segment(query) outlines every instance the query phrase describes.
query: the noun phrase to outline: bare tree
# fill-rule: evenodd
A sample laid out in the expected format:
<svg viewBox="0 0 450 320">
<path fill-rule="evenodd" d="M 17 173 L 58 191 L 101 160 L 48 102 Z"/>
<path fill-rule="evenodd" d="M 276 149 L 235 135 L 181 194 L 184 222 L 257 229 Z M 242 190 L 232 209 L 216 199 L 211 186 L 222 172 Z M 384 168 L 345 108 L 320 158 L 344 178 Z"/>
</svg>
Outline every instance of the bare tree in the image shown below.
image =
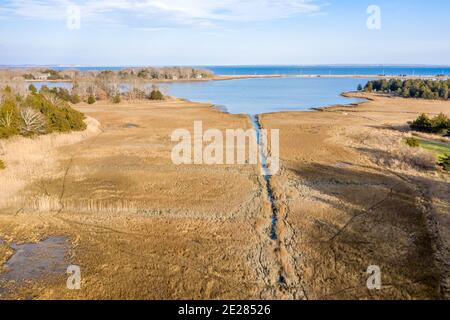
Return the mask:
<svg viewBox="0 0 450 320">
<path fill-rule="evenodd" d="M 28 135 L 45 133 L 45 119 L 43 115 L 37 111 L 29 107 L 25 107 L 20 110 L 20 114 L 22 119 L 21 132 L 22 135 Z"/>
</svg>

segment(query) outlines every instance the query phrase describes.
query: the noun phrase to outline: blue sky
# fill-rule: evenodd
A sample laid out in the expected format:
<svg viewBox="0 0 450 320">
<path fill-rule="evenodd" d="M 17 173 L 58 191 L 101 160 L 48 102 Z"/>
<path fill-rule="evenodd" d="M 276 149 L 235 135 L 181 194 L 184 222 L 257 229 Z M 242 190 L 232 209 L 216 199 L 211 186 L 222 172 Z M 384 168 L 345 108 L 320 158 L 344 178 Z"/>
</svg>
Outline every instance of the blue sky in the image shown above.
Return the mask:
<svg viewBox="0 0 450 320">
<path fill-rule="evenodd" d="M 450 29 L 450 1 L 442 0 L 323 0 L 95 0 L 70 1 L 66 0 L 0 0 L 0 65 L 11 64 L 67 64 L 90 65 L 184 65 L 271 64 L 429 64 L 450 65 L 450 42 L 447 34 Z M 381 10 L 381 30 L 371 30 L 367 28 L 368 10 L 369 5 L 377 5 Z M 76 19 L 79 8 L 80 20 Z"/>
</svg>

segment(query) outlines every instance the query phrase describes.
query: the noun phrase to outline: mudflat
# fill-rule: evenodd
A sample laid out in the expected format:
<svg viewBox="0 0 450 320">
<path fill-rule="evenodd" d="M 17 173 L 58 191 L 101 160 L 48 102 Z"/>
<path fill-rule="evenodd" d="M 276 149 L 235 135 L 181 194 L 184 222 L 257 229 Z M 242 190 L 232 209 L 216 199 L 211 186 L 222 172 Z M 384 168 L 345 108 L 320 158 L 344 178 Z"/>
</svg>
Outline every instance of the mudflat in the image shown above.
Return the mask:
<svg viewBox="0 0 450 320">
<path fill-rule="evenodd" d="M 178 128 L 192 129 L 194 121 L 203 121 L 204 129 L 250 129 L 252 125 L 249 116 L 224 114 L 208 105 L 175 100 L 153 103 L 125 102 L 118 105 L 103 103 L 75 106 L 89 117 L 90 124 L 86 134 L 63 138 L 54 136 L 33 140 L 21 138 L 3 143 L 2 148 L 7 167 L 0 174 L 5 191 L 0 199 L 0 261 L 3 273 L 8 274 L 8 262 L 15 253 L 14 247 L 21 244 L 42 242 L 53 237 L 67 240 L 65 259 L 68 264 L 79 266 L 81 271 L 81 290 L 68 290 L 66 286 L 67 275 L 51 273 L 29 281 L 2 281 L 1 298 L 64 299 L 233 299 L 439 298 L 448 294 L 449 199 L 450 189 L 448 173 L 427 169 L 426 155 L 415 159 L 401 140 L 409 134 L 403 126 L 422 112 L 450 114 L 449 102 L 412 100 L 363 95 L 372 100 L 355 107 L 332 107 L 322 111 L 267 114 L 259 117 L 263 128 L 280 129 L 281 172 L 270 179 L 270 187 L 274 194 L 278 217 L 276 241 L 270 238 L 272 211 L 259 165 L 173 165 L 171 133 Z M 380 266 L 383 285 L 382 290 L 368 290 L 366 269 L 372 265 Z M 27 150 L 33 150 L 26 163 L 16 158 Z"/>
<path fill-rule="evenodd" d="M 101 122 L 100 128 L 81 141 L 58 147 L 57 152 L 48 153 L 52 166 L 42 166 L 42 162 L 50 162 L 47 158 L 34 164 L 47 170 L 33 175 L 23 189 L 6 199 L 0 217 L 2 264 L 13 255 L 11 244 L 33 242 L 52 236 L 64 236 L 72 243 L 67 253 L 70 263 L 81 267 L 81 290 L 71 291 L 66 288 L 67 275 L 23 283 L 19 286 L 10 283 L 4 297 L 48 299 L 72 298 L 107 299 L 170 299 L 261 298 L 266 289 L 265 267 L 265 247 L 271 245 L 269 237 L 265 237 L 265 229 L 270 227 L 270 207 L 262 190 L 258 166 L 241 166 L 173 165 L 170 152 L 175 143 L 171 141 L 171 132 L 182 127 L 192 131 L 194 121 L 203 121 L 203 129 L 251 128 L 249 117 L 227 115 L 205 105 L 179 101 L 168 101 L 160 103 L 134 103 L 117 106 L 102 104 L 79 106 L 79 110 Z M 16 168 L 12 161 L 4 173 Z M 9 151 L 8 141 L 3 149 Z"/>
</svg>

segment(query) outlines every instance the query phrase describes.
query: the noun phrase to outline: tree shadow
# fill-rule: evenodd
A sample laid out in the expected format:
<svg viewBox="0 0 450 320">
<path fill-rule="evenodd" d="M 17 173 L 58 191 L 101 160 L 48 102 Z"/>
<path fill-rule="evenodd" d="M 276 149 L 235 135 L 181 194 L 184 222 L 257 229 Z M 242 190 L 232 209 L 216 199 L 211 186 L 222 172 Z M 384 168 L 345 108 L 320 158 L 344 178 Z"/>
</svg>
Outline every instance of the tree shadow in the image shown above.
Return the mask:
<svg viewBox="0 0 450 320">
<path fill-rule="evenodd" d="M 307 227 L 303 231 L 304 243 L 299 245 L 307 248 L 304 254 L 311 257 L 305 259 L 315 269 L 310 278 L 310 286 L 320 286 L 327 278 L 330 286 L 318 291 L 317 298 L 439 298 L 439 271 L 434 267 L 433 244 L 428 232 L 423 212 L 417 203 L 417 190 L 408 180 L 397 175 L 386 173 L 363 167 L 338 167 L 321 164 L 309 164 L 292 169 L 296 176 L 306 183 L 309 188 L 319 192 L 323 199 L 323 204 L 329 208 L 318 217 L 315 212 L 309 212 L 307 217 L 300 218 Z M 365 284 L 368 276 L 364 273 L 371 264 L 380 266 L 385 290 L 373 292 L 366 289 Z"/>
</svg>

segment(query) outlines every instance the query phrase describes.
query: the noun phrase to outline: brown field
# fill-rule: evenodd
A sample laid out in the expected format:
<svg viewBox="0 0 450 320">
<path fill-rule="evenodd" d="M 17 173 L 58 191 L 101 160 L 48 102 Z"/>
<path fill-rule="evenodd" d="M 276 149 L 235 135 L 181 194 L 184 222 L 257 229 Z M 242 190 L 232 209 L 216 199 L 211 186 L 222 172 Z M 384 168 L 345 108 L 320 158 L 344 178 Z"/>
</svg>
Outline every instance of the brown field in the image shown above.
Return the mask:
<svg viewBox="0 0 450 320">
<path fill-rule="evenodd" d="M 19 138 L 2 142 L 0 157 L 7 165 L 0 173 L 0 264 L 6 272 L 5 262 L 14 254 L 13 244 L 33 243 L 55 236 L 64 236 L 68 242 L 64 263 L 80 265 L 82 274 L 81 290 L 67 290 L 65 273 L 42 276 L 30 281 L 3 282 L 0 274 L 0 299 L 194 299 L 428 299 L 448 297 L 450 179 L 448 174 L 433 168 L 434 162 L 426 152 L 412 151 L 401 140 L 409 134 L 403 126 L 422 112 L 450 114 L 450 103 L 370 96 L 373 100 L 356 107 L 334 107 L 321 112 L 299 112 L 261 115 L 263 127 L 280 129 L 282 172 L 270 180 L 278 211 L 277 241 L 270 240 L 271 208 L 258 166 L 245 165 L 239 166 L 173 165 L 170 156 L 174 143 L 170 141 L 171 132 L 178 128 L 192 129 L 194 120 L 202 120 L 204 129 L 252 128 L 248 116 L 223 114 L 207 105 L 174 100 L 157 103 L 136 103 L 81 105 L 76 107 L 88 116 L 88 131 L 81 133 L 45 136 L 34 139 Z M 367 291 L 365 271 L 369 265 L 380 265 L 384 287 L 378 291 Z"/>
<path fill-rule="evenodd" d="M 332 107 L 320 112 L 297 112 L 262 115 L 261 120 L 264 127 L 281 129 L 280 150 L 283 167 L 282 173 L 272 178 L 271 185 L 276 197 L 279 214 L 278 232 L 280 249 L 283 253 L 283 265 L 288 287 L 301 282 L 309 299 L 423 299 L 449 297 L 449 287 L 450 183 L 449 174 L 435 170 L 435 158 L 427 152 L 405 146 L 402 139 L 410 135 L 406 123 L 416 118 L 421 112 L 450 114 L 450 102 L 411 100 L 365 95 L 372 100 L 355 107 Z M 369 291 L 366 287 L 367 269 L 371 265 L 379 265 L 382 273 L 382 290 Z"/>
</svg>

